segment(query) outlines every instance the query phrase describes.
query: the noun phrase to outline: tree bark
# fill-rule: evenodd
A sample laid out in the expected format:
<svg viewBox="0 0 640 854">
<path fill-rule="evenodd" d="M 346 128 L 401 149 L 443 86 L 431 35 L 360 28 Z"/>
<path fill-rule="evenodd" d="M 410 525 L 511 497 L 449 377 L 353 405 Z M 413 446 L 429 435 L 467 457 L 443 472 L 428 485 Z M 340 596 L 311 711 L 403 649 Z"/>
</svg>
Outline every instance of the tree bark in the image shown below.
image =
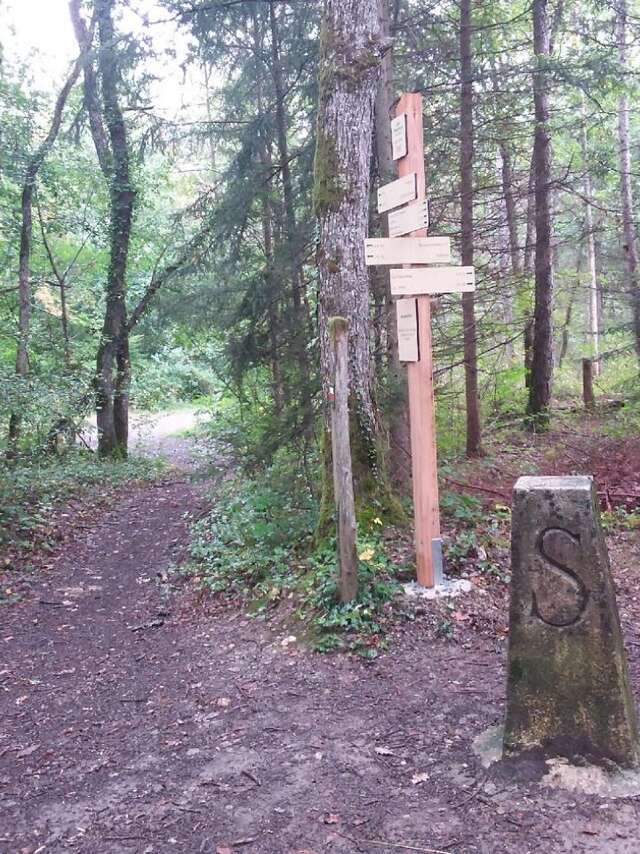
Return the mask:
<svg viewBox="0 0 640 854">
<path fill-rule="evenodd" d="M 535 294 L 533 348 L 528 408 L 531 426 L 537 429 L 546 429 L 549 421 L 553 371 L 553 324 L 552 320 L 553 290 L 551 203 L 551 144 L 549 128 L 549 104 L 547 64 L 550 53 L 550 39 L 547 6 L 547 0 L 533 0 L 534 49 L 536 64 L 533 79 L 533 87 L 536 125 L 534 144 L 536 233 L 535 258 Z"/>
<path fill-rule="evenodd" d="M 620 97 L 618 109 L 618 131 L 621 199 L 624 246 L 626 259 L 627 285 L 631 301 L 634 342 L 637 354 L 640 359 L 640 284 L 638 270 L 637 232 L 634 219 L 629 120 L 629 103 L 627 93 Z M 619 62 L 622 70 L 626 72 L 626 61 L 627 21 L 628 13 L 626 0 L 617 0 L 617 17 L 616 24 Z"/>
<path fill-rule="evenodd" d="M 593 364 L 591 359 L 586 358 L 582 360 L 583 376 L 583 401 L 586 409 L 592 409 L 595 405 L 595 398 L 593 388 Z"/>
<path fill-rule="evenodd" d="M 474 260 L 474 199 L 473 176 L 474 154 L 472 23 L 471 0 L 460 0 L 460 53 L 461 75 L 460 124 L 460 181 L 461 203 L 461 255 L 463 266 L 473 266 Z M 482 452 L 481 441 L 481 427 L 478 386 L 477 339 L 474 293 L 464 293 L 462 297 L 464 349 L 466 414 L 466 451 L 468 456 L 477 456 Z"/>
<path fill-rule="evenodd" d="M 116 41 L 112 15 L 115 0 L 96 0 L 96 8 L 100 47 L 98 61 L 104 105 L 104 121 L 109 138 L 111 158 L 109 178 L 110 206 L 110 258 L 107 279 L 106 311 L 96 366 L 98 441 L 99 452 L 104 455 L 126 455 L 128 436 L 128 413 L 130 368 L 126 300 L 126 273 L 135 196 L 130 177 L 127 132 L 118 98 L 119 64 L 115 48 Z"/>
<path fill-rule="evenodd" d="M 517 244 L 517 225 L 514 218 L 515 234 L 511 233 L 511 213 L 515 219 L 515 202 L 513 196 L 510 154 L 506 146 L 501 144 L 498 149 L 496 159 L 496 167 L 498 179 L 502 186 L 502 199 L 497 200 L 496 205 L 498 225 L 497 234 L 498 278 L 499 296 L 505 330 L 512 330 L 514 318 L 513 305 L 513 293 L 517 277 L 513 267 L 514 259 L 517 266 L 519 262 L 519 256 Z M 514 362 L 514 341 L 510 339 L 505 342 L 505 353 L 508 363 Z M 511 200 L 514 204 L 513 212 L 508 211 L 507 194 L 511 194 Z M 515 259 L 514 256 L 514 242 L 515 244 Z"/>
<path fill-rule="evenodd" d="M 558 361 L 558 366 L 560 369 L 568 352 L 569 340 L 569 333 L 571 322 L 573 309 L 576 293 L 580 288 L 580 276 L 582 257 L 582 249 L 580 245 L 578 248 L 578 256 L 576 266 L 576 276 L 574 285 L 570 292 L 565 314 L 565 320 L 562 329 L 562 334 L 560 351 Z"/>
<path fill-rule="evenodd" d="M 56 100 L 52 120 L 46 137 L 30 158 L 26 168 L 21 198 L 21 222 L 18 279 L 19 309 L 17 346 L 15 367 L 16 375 L 24 379 L 29 375 L 28 352 L 30 332 L 31 304 L 30 266 L 33 225 L 33 198 L 38 173 L 46 157 L 53 146 L 59 132 L 66 103 L 69 95 L 78 78 L 85 56 L 86 51 L 82 50 Z M 9 425 L 9 438 L 10 454 L 15 454 L 17 441 L 20 435 L 20 415 L 16 412 L 10 414 Z"/>
<path fill-rule="evenodd" d="M 535 149 L 532 153 L 529 171 L 527 198 L 526 227 L 523 266 L 523 272 L 527 280 L 533 276 L 534 270 L 535 245 L 536 241 L 535 234 Z M 531 386 L 531 376 L 533 356 L 534 320 L 531 312 L 528 308 L 524 315 L 523 345 L 524 357 L 525 386 L 528 390 Z"/>
<path fill-rule="evenodd" d="M 354 482 L 356 497 L 362 503 L 386 492 L 387 483 L 378 412 L 374 395 L 374 380 L 370 348 L 371 332 L 369 282 L 362 243 L 368 231 L 370 177 L 375 99 L 384 47 L 381 39 L 376 0 L 325 0 L 321 47 L 319 107 L 315 163 L 314 204 L 319 223 L 318 265 L 320 278 L 319 307 L 322 388 L 325 401 L 329 401 L 335 368 L 328 326 L 329 317 L 345 317 L 349 324 L 349 384 L 352 397 L 351 416 L 351 448 L 354 455 Z M 332 506 L 325 477 L 322 516 Z M 329 429 L 329 409 L 325 405 L 325 423 Z"/>
<path fill-rule="evenodd" d="M 411 476 L 411 449 L 406 372 L 399 359 L 395 309 L 390 290 L 390 278 L 388 268 L 382 266 L 369 268 L 373 285 L 384 304 L 386 340 L 389 414 L 388 418 L 390 447 L 394 462 L 391 472 L 392 481 L 400 488 L 409 486 Z M 394 102 L 393 52 L 390 46 L 382 57 L 380 78 L 375 103 L 375 139 L 378 182 L 383 184 L 395 179 L 395 168 L 392 156 L 391 128 L 392 110 Z M 382 40 L 391 44 L 391 32 L 389 0 L 378 0 L 378 10 Z M 387 216 L 382 214 L 382 220 L 386 226 Z"/>
<path fill-rule="evenodd" d="M 522 275 L 522 266 L 520 246 L 518 233 L 517 210 L 514 190 L 513 167 L 511 153 L 506 143 L 501 142 L 499 148 L 501 163 L 501 176 L 502 190 L 504 201 L 506 222 L 509 240 L 509 246 L 512 272 L 515 277 Z"/>
<path fill-rule="evenodd" d="M 101 112 L 96 73 L 92 63 L 85 64 L 84 92 L 90 127 L 100 167 L 109 185 L 110 205 L 110 257 L 107 277 L 105 315 L 97 353 L 95 383 L 99 454 L 104 455 L 125 456 L 127 452 L 129 391 L 131 369 L 128 338 L 130 326 L 127 321 L 126 294 L 126 274 L 135 195 L 130 176 L 127 131 L 118 98 L 119 67 L 113 18 L 114 0 L 94 0 L 99 39 L 98 66 L 102 90 L 103 108 Z M 72 21 L 79 46 L 87 52 L 91 47 L 91 36 L 80 14 L 80 0 L 71 0 L 70 5 Z"/>
</svg>

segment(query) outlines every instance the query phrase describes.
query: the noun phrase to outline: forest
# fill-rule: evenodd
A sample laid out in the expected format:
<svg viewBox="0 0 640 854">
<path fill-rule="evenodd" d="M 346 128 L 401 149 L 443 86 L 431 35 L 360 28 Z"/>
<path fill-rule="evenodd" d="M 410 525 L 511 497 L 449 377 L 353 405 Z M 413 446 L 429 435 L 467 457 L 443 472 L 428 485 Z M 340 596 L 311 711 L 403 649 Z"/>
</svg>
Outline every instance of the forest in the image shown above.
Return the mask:
<svg viewBox="0 0 640 854">
<path fill-rule="evenodd" d="M 437 852 L 582 851 L 632 852 L 640 779 L 623 790 L 539 786 L 534 771 L 488 771 L 470 759 L 472 738 L 504 717 L 504 679 L 517 552 L 510 558 L 513 486 L 519 476 L 591 476 L 612 569 L 633 690 L 640 688 L 640 607 L 636 600 L 640 518 L 640 112 L 640 3 L 628 0 L 0 0 L 0 644 L 0 698 L 10 723 L 0 737 L 0 852 L 93 851 L 295 852 L 405 850 Z M 426 219 L 411 235 L 450 240 L 453 264 L 475 270 L 475 288 L 422 298 L 434 364 L 428 367 L 427 412 L 399 340 L 392 270 L 367 261 L 364 240 L 391 237 L 389 212 L 379 210 L 380 190 L 404 174 L 393 151 L 391 122 L 408 98 L 421 105 L 418 177 L 424 152 Z M 425 600 L 419 592 L 422 495 L 434 503 L 438 538 L 446 578 L 463 584 L 464 595 Z M 564 546 L 550 562 L 570 586 L 581 583 Z M 424 493 L 416 492 L 426 434 L 435 443 Z M 25 799 L 25 773 L 36 787 L 41 807 Z"/>
</svg>

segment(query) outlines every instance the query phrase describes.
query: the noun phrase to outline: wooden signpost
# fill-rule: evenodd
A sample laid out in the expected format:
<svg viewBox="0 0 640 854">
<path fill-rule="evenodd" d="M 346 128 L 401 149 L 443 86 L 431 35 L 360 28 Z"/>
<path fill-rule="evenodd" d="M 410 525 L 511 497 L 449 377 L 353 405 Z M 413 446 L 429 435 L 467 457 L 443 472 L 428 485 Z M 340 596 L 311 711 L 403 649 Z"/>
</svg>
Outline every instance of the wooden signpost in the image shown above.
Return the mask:
<svg viewBox="0 0 640 854">
<path fill-rule="evenodd" d="M 431 327 L 431 295 L 470 291 L 475 289 L 475 273 L 472 267 L 443 267 L 406 266 L 390 270 L 392 295 L 405 297 L 396 301 L 400 360 L 407 363 L 414 505 L 417 581 L 421 586 L 432 587 L 443 582 L 442 542 L 440 532 L 439 497 L 437 470 Z M 398 180 L 378 189 L 378 212 L 394 211 L 388 216 L 390 239 L 366 240 L 365 251 L 368 264 L 416 264 L 451 263 L 449 241 L 433 243 L 444 238 L 427 238 L 428 214 L 426 202 L 422 106 L 422 95 L 408 92 L 399 99 L 392 125 L 393 159 L 398 161 Z M 410 238 L 397 239 L 408 233 Z"/>
<path fill-rule="evenodd" d="M 397 316 L 398 338 L 399 357 L 402 362 L 417 362 L 419 358 L 418 335 L 417 299 L 401 299 L 396 302 Z"/>
<path fill-rule="evenodd" d="M 405 114 L 400 114 L 391 121 L 392 158 L 394 161 L 405 157 L 407 153 L 407 126 Z"/>
<path fill-rule="evenodd" d="M 429 216 L 427 199 L 389 213 L 388 217 L 389 233 L 389 238 L 396 238 L 414 231 L 422 229 L 427 229 L 429 225 Z"/>
<path fill-rule="evenodd" d="M 429 263 L 434 264 L 451 262 L 451 252 L 450 241 L 449 237 L 417 238 L 375 238 L 365 240 L 365 257 L 367 265 L 386 265 L 418 263 L 422 264 Z"/>
<path fill-rule="evenodd" d="M 390 270 L 391 293 L 394 297 L 409 294 L 427 294 L 458 293 L 471 292 L 475 290 L 475 271 L 473 267 L 450 267 L 426 268 L 394 269 Z"/>
<path fill-rule="evenodd" d="M 417 177 L 415 173 L 407 173 L 397 180 L 390 183 L 378 189 L 378 212 L 383 213 L 407 202 L 414 201 L 417 197 Z"/>
</svg>

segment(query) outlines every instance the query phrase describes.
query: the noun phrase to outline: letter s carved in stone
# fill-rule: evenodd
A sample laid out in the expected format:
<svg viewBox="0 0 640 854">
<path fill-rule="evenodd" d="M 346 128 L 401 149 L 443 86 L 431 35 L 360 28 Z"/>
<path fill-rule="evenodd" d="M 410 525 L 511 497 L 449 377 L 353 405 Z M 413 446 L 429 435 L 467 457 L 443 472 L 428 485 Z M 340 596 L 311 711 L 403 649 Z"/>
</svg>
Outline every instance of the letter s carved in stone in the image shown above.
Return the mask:
<svg viewBox="0 0 640 854">
<path fill-rule="evenodd" d="M 532 580 L 532 607 L 531 614 L 550 626 L 561 628 L 575 625 L 582 617 L 586 609 L 590 593 L 574 567 L 579 566 L 581 553 L 580 538 L 561 528 L 548 528 L 540 534 L 537 544 L 537 550 L 544 560 L 544 566 L 539 566 L 534 570 Z"/>
</svg>

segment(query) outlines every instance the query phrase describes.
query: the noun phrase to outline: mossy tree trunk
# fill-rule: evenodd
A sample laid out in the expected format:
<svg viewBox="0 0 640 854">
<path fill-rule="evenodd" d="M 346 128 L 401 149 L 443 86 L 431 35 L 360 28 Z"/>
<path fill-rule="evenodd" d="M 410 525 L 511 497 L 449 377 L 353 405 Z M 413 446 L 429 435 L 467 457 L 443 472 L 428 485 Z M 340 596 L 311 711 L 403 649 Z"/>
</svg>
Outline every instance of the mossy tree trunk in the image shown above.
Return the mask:
<svg viewBox="0 0 640 854">
<path fill-rule="evenodd" d="M 319 312 L 322 386 L 325 403 L 325 425 L 329 430 L 329 410 L 335 366 L 328 326 L 329 317 L 339 316 L 347 319 L 349 326 L 349 378 L 354 486 L 358 508 L 389 504 L 389 490 L 384 461 L 384 446 L 374 392 L 375 382 L 371 350 L 370 292 L 363 247 L 368 228 L 370 180 L 375 100 L 385 46 L 380 31 L 377 0 L 325 0 L 321 43 L 319 107 L 315 169 L 314 204 L 319 223 L 318 265 L 320 278 Z M 324 530 L 334 503 L 330 488 L 331 477 L 326 475 L 324 495 Z M 325 473 L 331 473 L 331 462 L 325 458 Z M 330 453 L 330 442 L 325 442 L 325 457 Z"/>
<path fill-rule="evenodd" d="M 109 184 L 110 208 L 110 257 L 106 289 L 106 309 L 96 360 L 95 386 L 99 453 L 104 456 L 127 456 L 129 391 L 131 371 L 128 336 L 133 323 L 127 321 L 126 290 L 127 265 L 133 218 L 135 194 L 130 175 L 129 150 L 127 131 L 119 98 L 121 56 L 116 51 L 117 41 L 113 20 L 114 0 L 96 0 L 95 7 L 99 46 L 97 57 L 102 99 L 101 105 L 98 77 L 92 63 L 86 63 L 84 71 L 84 93 L 90 128 L 101 170 Z M 91 50 L 92 37 L 82 17 L 79 0 L 72 0 L 70 7 L 73 25 L 81 50 Z M 139 317 L 151 297 L 146 294 L 137 310 Z"/>
</svg>

